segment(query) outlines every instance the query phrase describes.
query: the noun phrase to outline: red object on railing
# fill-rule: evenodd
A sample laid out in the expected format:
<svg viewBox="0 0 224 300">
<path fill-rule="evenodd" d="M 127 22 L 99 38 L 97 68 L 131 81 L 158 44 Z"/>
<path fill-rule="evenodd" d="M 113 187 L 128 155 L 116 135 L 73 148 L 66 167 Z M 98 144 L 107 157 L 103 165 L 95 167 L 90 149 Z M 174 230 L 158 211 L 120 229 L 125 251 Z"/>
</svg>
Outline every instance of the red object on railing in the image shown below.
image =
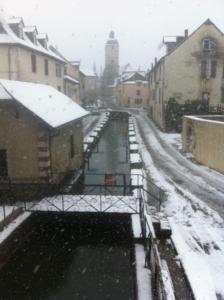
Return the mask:
<svg viewBox="0 0 224 300">
<path fill-rule="evenodd" d="M 116 184 L 116 176 L 107 174 L 105 176 L 105 185 L 108 186 L 115 186 Z"/>
</svg>

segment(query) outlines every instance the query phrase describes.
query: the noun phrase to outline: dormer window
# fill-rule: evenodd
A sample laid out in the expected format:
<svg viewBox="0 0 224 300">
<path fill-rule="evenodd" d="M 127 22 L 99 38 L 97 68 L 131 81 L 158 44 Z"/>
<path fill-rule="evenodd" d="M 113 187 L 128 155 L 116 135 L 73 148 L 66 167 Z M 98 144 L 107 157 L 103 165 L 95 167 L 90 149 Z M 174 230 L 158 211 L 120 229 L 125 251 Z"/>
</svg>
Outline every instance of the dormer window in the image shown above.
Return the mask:
<svg viewBox="0 0 224 300">
<path fill-rule="evenodd" d="M 24 23 L 22 18 L 18 18 L 14 17 L 10 19 L 9 19 L 8 23 L 11 29 L 16 35 L 18 37 L 22 39 L 23 39 L 23 33 Z"/>
<path fill-rule="evenodd" d="M 37 44 L 37 40 L 36 37 L 38 33 L 36 27 L 34 26 L 28 26 L 24 28 L 24 31 L 25 33 L 29 39 L 33 44 Z"/>
<path fill-rule="evenodd" d="M 203 50 L 206 51 L 211 51 L 215 49 L 215 42 L 210 38 L 205 38 L 203 41 Z"/>
<path fill-rule="evenodd" d="M 48 40 L 48 38 L 47 34 L 38 34 L 37 37 L 38 42 L 42 45 L 41 46 L 45 48 L 46 50 L 48 48 L 47 44 Z"/>
</svg>

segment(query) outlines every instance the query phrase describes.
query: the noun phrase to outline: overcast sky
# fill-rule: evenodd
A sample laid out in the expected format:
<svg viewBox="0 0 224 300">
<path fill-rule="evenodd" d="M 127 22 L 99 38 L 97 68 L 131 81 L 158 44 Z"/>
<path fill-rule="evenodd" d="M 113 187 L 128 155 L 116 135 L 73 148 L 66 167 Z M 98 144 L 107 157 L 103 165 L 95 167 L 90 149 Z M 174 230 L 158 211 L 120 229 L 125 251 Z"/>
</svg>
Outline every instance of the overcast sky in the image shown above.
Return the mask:
<svg viewBox="0 0 224 300">
<path fill-rule="evenodd" d="M 135 68 L 148 69 L 158 52 L 158 48 L 164 35 L 181 35 L 187 27 L 191 33 L 209 17 L 223 32 L 224 30 L 224 0 L 113 0 L 113 1 L 101 0 L 0 0 L 0 4 L 7 16 L 22 16 L 26 25 L 36 25 L 39 32 L 44 32 L 48 33 L 51 44 L 56 45 L 65 57 L 71 60 L 81 60 L 83 67 L 92 69 L 95 61 L 99 72 L 100 67 L 104 67 L 104 46 L 111 28 L 114 30 L 120 45 L 120 66 L 130 63 Z"/>
</svg>

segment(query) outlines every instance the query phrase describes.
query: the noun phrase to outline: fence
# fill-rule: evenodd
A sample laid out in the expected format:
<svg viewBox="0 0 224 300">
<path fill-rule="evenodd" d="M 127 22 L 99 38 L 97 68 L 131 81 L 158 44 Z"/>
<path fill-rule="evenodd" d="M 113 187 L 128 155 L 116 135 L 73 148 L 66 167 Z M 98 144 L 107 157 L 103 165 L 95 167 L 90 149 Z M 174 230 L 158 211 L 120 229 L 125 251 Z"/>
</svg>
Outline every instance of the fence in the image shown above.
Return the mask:
<svg viewBox="0 0 224 300">
<path fill-rule="evenodd" d="M 1 194 L 0 195 L 0 202 L 3 209 L 5 210 L 7 206 L 15 206 L 27 211 L 32 211 L 41 210 L 41 205 L 45 209 L 47 205 L 49 210 L 64 212 L 73 211 L 78 211 L 78 207 L 80 207 L 80 203 L 84 204 L 87 211 L 102 212 L 106 212 L 122 207 L 122 211 L 133 213 L 139 213 L 140 217 L 143 236 L 146 252 L 146 266 L 150 266 L 153 275 L 152 279 L 154 295 L 156 299 L 161 300 L 176 299 L 171 297 L 168 298 L 166 288 L 167 283 L 164 279 L 163 273 L 164 273 L 156 242 L 156 238 L 151 220 L 146 213 L 146 204 L 149 204 L 152 199 L 158 203 L 160 207 L 165 198 L 165 193 L 160 188 L 143 176 L 138 174 L 88 174 L 84 182 L 77 182 L 76 185 L 55 184 L 23 183 L 17 183 L 5 182 L 0 185 Z"/>
</svg>

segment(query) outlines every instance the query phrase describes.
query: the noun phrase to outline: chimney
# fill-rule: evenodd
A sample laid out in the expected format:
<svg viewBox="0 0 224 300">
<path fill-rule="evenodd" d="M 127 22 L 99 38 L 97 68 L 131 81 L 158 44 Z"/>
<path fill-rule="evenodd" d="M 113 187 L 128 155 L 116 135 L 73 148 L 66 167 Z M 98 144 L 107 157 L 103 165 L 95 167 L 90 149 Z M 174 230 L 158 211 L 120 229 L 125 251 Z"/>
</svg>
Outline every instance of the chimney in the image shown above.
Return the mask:
<svg viewBox="0 0 224 300">
<path fill-rule="evenodd" d="M 185 38 L 189 37 L 188 36 L 188 29 L 185 29 L 184 34 Z"/>
<path fill-rule="evenodd" d="M 157 63 L 157 58 L 155 56 L 155 66 Z"/>
<path fill-rule="evenodd" d="M 151 63 L 151 71 L 153 68 L 153 63 Z"/>
</svg>

